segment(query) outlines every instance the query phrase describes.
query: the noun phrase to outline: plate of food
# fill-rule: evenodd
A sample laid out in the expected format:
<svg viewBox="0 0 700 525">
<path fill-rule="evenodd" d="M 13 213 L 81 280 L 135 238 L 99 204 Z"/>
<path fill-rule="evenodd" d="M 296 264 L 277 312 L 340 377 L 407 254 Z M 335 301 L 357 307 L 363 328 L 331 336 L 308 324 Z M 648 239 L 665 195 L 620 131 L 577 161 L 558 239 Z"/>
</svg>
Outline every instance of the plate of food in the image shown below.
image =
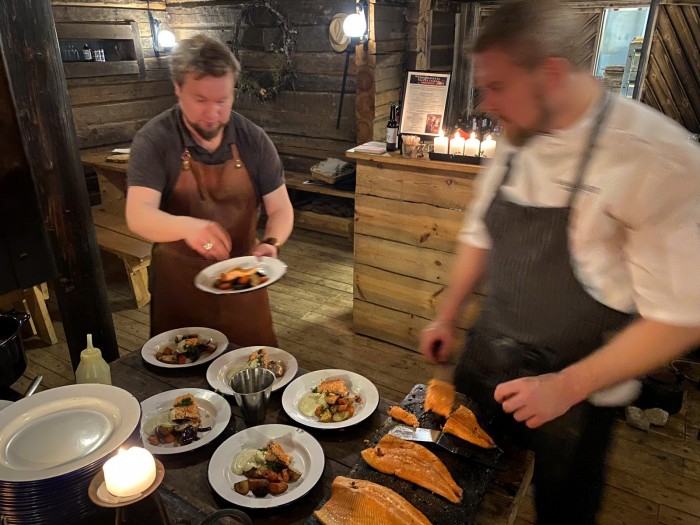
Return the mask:
<svg viewBox="0 0 700 525">
<path fill-rule="evenodd" d="M 211 486 L 222 498 L 236 505 L 249 508 L 269 508 L 287 504 L 304 496 L 312 489 L 322 476 L 325 464 L 324 452 L 318 441 L 303 429 L 281 424 L 271 424 L 252 427 L 237 433 L 222 443 L 214 453 L 209 462 L 208 475 Z"/>
<path fill-rule="evenodd" d="M 237 349 L 220 356 L 209 365 L 206 376 L 209 383 L 212 387 L 221 393 L 229 395 L 234 395 L 229 383 L 234 374 L 246 368 L 264 367 L 274 371 L 276 378 L 272 386 L 273 392 L 285 386 L 293 379 L 297 372 L 298 366 L 296 359 L 289 353 L 278 348 L 262 346 L 252 346 Z"/>
<path fill-rule="evenodd" d="M 218 262 L 205 268 L 195 276 L 194 284 L 200 290 L 215 294 L 233 294 L 250 292 L 268 286 L 281 278 L 286 272 L 287 266 L 278 259 L 269 257 L 245 256 Z"/>
<path fill-rule="evenodd" d="M 152 453 L 161 455 L 183 453 L 200 447 L 209 443 L 222 433 L 229 423 L 231 416 L 231 409 L 227 401 L 220 395 L 204 389 L 188 388 L 163 392 L 145 400 L 141 404 L 142 417 L 141 436 L 144 447 Z"/>
<path fill-rule="evenodd" d="M 182 368 L 195 366 L 211 361 L 221 355 L 226 349 L 228 345 L 228 339 L 224 334 L 214 329 L 202 327 L 185 327 L 164 332 L 153 337 L 143 345 L 141 354 L 145 362 L 153 365 L 166 368 Z"/>
<path fill-rule="evenodd" d="M 337 369 L 325 369 L 302 375 L 288 385 L 282 397 L 282 404 L 285 411 L 292 419 L 308 427 L 323 429 L 336 429 L 348 427 L 358 423 L 369 417 L 377 407 L 379 400 L 379 394 L 373 383 L 361 375 L 349 371 Z"/>
</svg>

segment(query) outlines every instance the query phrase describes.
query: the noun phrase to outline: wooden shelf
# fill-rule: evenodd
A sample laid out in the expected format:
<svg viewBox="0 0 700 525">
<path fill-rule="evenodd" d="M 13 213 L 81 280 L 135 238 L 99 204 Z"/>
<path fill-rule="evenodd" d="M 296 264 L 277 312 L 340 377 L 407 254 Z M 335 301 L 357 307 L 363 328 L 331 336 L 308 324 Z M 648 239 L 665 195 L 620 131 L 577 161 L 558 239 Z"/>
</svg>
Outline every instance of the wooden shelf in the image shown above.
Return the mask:
<svg viewBox="0 0 700 525">
<path fill-rule="evenodd" d="M 302 174 L 304 173 L 286 171 L 285 174 L 286 184 L 288 188 L 306 192 L 322 194 L 355 200 L 355 193 L 351 190 L 339 190 L 330 185 L 321 183 L 319 184 L 305 184 L 305 181 L 310 180 L 316 182 L 310 175 Z"/>
<path fill-rule="evenodd" d="M 346 218 L 323 214 L 310 211 L 298 210 L 294 209 L 295 221 L 295 226 L 306 229 L 344 237 L 348 237 L 352 240 L 353 230 L 353 220 L 350 218 Z"/>
</svg>

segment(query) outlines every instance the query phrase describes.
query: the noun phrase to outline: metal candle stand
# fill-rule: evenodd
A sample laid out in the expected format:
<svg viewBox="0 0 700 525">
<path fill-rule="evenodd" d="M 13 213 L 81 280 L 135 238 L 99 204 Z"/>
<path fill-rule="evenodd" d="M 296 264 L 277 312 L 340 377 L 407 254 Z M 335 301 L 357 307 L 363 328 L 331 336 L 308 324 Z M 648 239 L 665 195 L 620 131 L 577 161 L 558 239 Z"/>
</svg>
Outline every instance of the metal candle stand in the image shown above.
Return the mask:
<svg viewBox="0 0 700 525">
<path fill-rule="evenodd" d="M 106 508 L 116 508 L 115 525 L 121 525 L 127 522 L 128 518 L 128 506 L 151 496 L 154 500 L 158 509 L 162 525 L 171 525 L 171 524 L 162 500 L 156 489 L 159 487 L 163 480 L 165 470 L 162 462 L 154 458 L 156 467 L 156 477 L 153 483 L 146 489 L 142 492 L 132 497 L 120 497 L 114 496 L 107 491 L 104 478 L 104 473 L 101 469 L 91 481 L 88 490 L 88 494 L 92 502 L 101 507 Z"/>
</svg>

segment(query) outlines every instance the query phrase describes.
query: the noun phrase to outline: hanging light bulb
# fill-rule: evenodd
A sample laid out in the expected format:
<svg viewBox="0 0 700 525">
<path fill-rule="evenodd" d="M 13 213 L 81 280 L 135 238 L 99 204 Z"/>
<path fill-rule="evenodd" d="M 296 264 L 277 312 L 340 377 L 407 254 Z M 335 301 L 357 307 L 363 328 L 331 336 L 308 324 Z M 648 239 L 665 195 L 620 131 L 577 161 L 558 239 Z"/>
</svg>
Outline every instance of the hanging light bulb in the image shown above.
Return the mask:
<svg viewBox="0 0 700 525">
<path fill-rule="evenodd" d="M 167 30 L 160 30 L 158 33 L 158 44 L 161 48 L 168 49 L 173 48 L 176 44 L 176 40 L 175 35 L 171 31 Z"/>
<path fill-rule="evenodd" d="M 366 20 L 364 14 L 362 12 L 353 14 L 346 17 L 343 23 L 343 30 L 346 36 L 353 38 L 359 38 L 365 36 L 367 28 Z"/>
</svg>

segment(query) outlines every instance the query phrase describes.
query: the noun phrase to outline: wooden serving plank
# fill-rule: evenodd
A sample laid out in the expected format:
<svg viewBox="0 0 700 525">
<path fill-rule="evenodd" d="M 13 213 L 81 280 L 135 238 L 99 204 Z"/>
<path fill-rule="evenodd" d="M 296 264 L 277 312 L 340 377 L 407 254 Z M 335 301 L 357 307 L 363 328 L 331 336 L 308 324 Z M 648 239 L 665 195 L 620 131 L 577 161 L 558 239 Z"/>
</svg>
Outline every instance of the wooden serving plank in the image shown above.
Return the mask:
<svg viewBox="0 0 700 525">
<path fill-rule="evenodd" d="M 427 446 L 444 463 L 457 483 L 464 491 L 462 501 L 456 505 L 441 497 L 412 483 L 394 476 L 381 473 L 372 468 L 361 458 L 346 476 L 351 478 L 367 480 L 391 489 L 403 497 L 424 514 L 433 525 L 473 524 L 476 513 L 494 473 L 493 469 L 450 453 L 436 446 Z M 402 408 L 415 414 L 423 428 L 439 428 L 444 419 L 423 411 L 426 389 L 426 385 L 417 383 L 401 403 Z M 367 446 L 372 447 L 395 426 L 400 423 L 390 418 L 377 431 Z M 456 403 L 471 406 L 465 396 L 457 393 Z M 321 525 L 312 514 L 304 525 Z M 324 499 L 317 508 L 321 508 L 328 499 Z"/>
</svg>

